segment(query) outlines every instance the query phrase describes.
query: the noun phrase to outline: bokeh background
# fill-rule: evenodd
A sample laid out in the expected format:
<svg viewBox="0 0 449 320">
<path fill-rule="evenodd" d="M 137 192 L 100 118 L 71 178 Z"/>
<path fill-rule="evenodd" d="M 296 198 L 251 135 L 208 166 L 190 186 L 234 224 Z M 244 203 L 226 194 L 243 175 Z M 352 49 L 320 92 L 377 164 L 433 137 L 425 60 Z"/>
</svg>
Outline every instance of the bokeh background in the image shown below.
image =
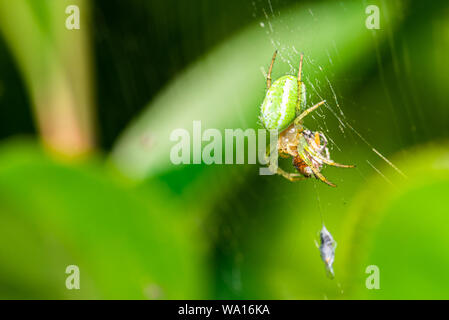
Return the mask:
<svg viewBox="0 0 449 320">
<path fill-rule="evenodd" d="M 9 299 L 449 299 L 449 142 L 449 3 L 445 1 L 291 1 L 287 0 L 165 1 L 0 0 L 0 298 Z M 339 187 L 333 188 L 314 180 L 292 183 L 277 176 L 259 176 L 259 165 L 173 165 L 170 161 L 170 132 L 177 128 L 192 129 L 192 120 L 201 120 L 203 128 L 260 128 L 257 116 L 266 90 L 264 76 L 275 48 L 280 51 L 272 75 L 296 74 L 299 52 L 305 52 L 304 74 L 309 104 L 326 98 L 328 104 L 305 121 L 307 128 L 323 131 L 329 137 L 332 156 L 337 162 L 357 164 L 357 169 L 324 168 L 323 173 Z M 327 277 L 315 243 L 323 221 L 337 242 L 334 280 Z M 365 27 L 366 7 L 374 4 L 380 8 L 380 30 L 369 30 Z M 66 30 L 66 6 L 76 4 L 80 10 L 80 30 Z M 68 290 L 65 285 L 67 265 L 80 267 L 80 290 Z M 380 290 L 368 290 L 365 284 L 370 264 L 379 267 Z M 293 171 L 288 161 L 282 165 Z"/>
</svg>

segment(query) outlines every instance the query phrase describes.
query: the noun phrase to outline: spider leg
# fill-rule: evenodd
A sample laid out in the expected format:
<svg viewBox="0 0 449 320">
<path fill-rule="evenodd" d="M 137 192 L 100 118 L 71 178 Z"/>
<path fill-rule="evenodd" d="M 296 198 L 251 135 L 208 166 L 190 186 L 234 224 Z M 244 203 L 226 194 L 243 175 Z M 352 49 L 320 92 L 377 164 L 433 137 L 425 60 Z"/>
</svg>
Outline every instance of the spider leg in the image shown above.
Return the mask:
<svg viewBox="0 0 449 320">
<path fill-rule="evenodd" d="M 324 150 L 325 154 L 325 158 L 328 160 L 333 161 L 330 159 L 330 155 L 329 150 L 327 147 L 328 141 L 324 134 L 321 132 L 315 132 L 315 135 L 318 135 L 318 141 L 319 141 L 323 140 L 324 141 L 322 145 L 318 145 L 318 146 L 320 149 L 320 155 Z M 317 138 L 314 140 L 317 141 Z M 320 139 L 321 137 L 321 140 Z"/>
<path fill-rule="evenodd" d="M 267 76 L 267 88 L 268 90 L 271 86 L 272 79 L 271 76 L 272 70 L 276 56 L 278 51 L 276 49 L 273 55 L 269 69 Z"/>
<path fill-rule="evenodd" d="M 327 158 L 316 152 L 311 148 L 310 149 L 307 145 L 303 147 L 306 151 L 312 155 L 312 157 L 316 158 L 320 160 L 324 163 L 328 165 L 329 165 L 342 168 L 353 168 L 356 166 L 352 165 L 345 165 L 337 163 Z"/>
<path fill-rule="evenodd" d="M 301 152 L 299 152 L 299 154 L 305 163 L 310 167 L 314 174 L 316 178 L 329 185 L 329 186 L 336 187 L 336 185 L 326 179 L 320 172 L 307 157 L 304 153 L 303 151 Z"/>
<path fill-rule="evenodd" d="M 324 99 L 323 101 L 322 101 L 311 107 L 302 112 L 298 117 L 296 117 L 294 121 L 295 125 L 299 125 L 302 119 L 315 110 L 326 102 Z"/>
<path fill-rule="evenodd" d="M 276 170 L 276 174 L 280 175 L 292 182 L 302 180 L 308 179 L 307 178 L 298 173 L 289 173 L 277 166 Z M 270 149 L 269 148 L 266 152 L 265 156 L 265 160 L 268 164 L 269 162 Z"/>
<path fill-rule="evenodd" d="M 311 168 L 314 173 L 314 174 L 316 177 L 317 178 L 328 185 L 332 187 L 336 187 L 337 186 L 333 183 L 327 180 L 316 168 L 312 167 Z"/>
<path fill-rule="evenodd" d="M 305 91 L 305 86 L 303 86 L 302 79 L 302 71 L 303 59 L 304 55 L 305 54 L 301 53 L 299 64 L 297 80 L 298 92 L 298 96 L 296 106 L 296 114 L 299 114 L 301 110 L 301 99 L 305 93 L 306 92 L 302 92 L 303 87 Z M 305 101 L 302 102 L 305 104 Z"/>
<path fill-rule="evenodd" d="M 301 52 L 299 65 L 298 72 L 298 85 L 300 85 L 302 76 L 302 70 L 303 60 L 304 54 L 302 53 Z"/>
<path fill-rule="evenodd" d="M 287 179 L 293 182 L 296 181 L 302 180 L 306 180 L 307 178 L 298 173 L 289 173 L 278 167 L 277 170 L 277 174 L 282 176 Z"/>
<path fill-rule="evenodd" d="M 322 146 L 322 147 L 326 147 L 328 143 L 328 140 L 327 139 L 322 132 L 316 132 L 320 138 L 317 139 L 320 139 L 321 138 L 324 142 Z"/>
<path fill-rule="evenodd" d="M 321 148 L 324 147 L 325 147 L 325 145 L 321 146 L 320 143 L 321 142 L 320 139 L 320 134 L 319 132 L 315 132 L 315 136 L 314 139 L 317 146 Z"/>
<path fill-rule="evenodd" d="M 322 132 L 316 132 L 320 138 L 324 141 L 323 145 L 320 146 L 320 152 L 325 151 L 326 155 L 326 158 L 330 160 L 330 158 L 329 149 L 327 147 L 328 141 L 327 139 Z"/>
</svg>

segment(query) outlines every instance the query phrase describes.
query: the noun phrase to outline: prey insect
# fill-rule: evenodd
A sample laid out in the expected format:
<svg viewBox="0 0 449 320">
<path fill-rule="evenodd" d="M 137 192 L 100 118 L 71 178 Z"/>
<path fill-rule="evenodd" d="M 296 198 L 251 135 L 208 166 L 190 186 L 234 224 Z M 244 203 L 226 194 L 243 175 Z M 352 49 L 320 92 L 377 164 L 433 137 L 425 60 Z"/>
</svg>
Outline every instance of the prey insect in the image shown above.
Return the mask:
<svg viewBox="0 0 449 320">
<path fill-rule="evenodd" d="M 320 232 L 320 243 L 319 247 L 320 253 L 321 258 L 325 265 L 326 273 L 330 279 L 334 278 L 334 273 L 333 266 L 335 255 L 335 251 L 337 244 L 330 233 L 323 224 L 322 230 Z"/>
</svg>

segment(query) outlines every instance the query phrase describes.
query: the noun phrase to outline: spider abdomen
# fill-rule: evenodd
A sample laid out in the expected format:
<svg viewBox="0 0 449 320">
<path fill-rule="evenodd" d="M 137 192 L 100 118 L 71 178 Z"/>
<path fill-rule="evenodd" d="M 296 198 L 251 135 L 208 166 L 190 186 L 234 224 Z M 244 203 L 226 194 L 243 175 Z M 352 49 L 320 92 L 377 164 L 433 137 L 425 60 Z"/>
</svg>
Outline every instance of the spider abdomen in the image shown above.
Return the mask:
<svg viewBox="0 0 449 320">
<path fill-rule="evenodd" d="M 298 83 L 296 78 L 290 75 L 286 75 L 276 80 L 267 91 L 266 95 L 261 107 L 261 120 L 264 126 L 268 130 L 275 130 L 282 131 L 288 127 L 293 121 L 296 115 L 296 107 L 298 96 Z M 302 89 L 301 96 L 305 98 L 305 87 L 303 84 Z M 302 106 L 305 101 L 301 101 Z"/>
</svg>

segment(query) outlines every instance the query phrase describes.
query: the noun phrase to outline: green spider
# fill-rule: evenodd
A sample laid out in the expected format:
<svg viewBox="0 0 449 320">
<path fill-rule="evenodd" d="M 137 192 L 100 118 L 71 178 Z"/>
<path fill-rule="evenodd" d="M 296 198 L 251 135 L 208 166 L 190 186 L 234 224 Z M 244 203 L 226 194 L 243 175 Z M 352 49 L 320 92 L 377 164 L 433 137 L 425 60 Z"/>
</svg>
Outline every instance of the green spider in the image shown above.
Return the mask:
<svg viewBox="0 0 449 320">
<path fill-rule="evenodd" d="M 305 85 L 301 80 L 302 75 L 303 53 L 300 57 L 298 74 L 297 78 L 290 75 L 286 75 L 278 79 L 272 84 L 271 74 L 277 51 L 275 51 L 271 61 L 267 77 L 267 92 L 264 100 L 261 106 L 261 114 L 260 118 L 265 128 L 270 131 L 275 130 L 280 132 L 277 144 L 278 152 L 280 156 L 285 158 L 292 157 L 293 161 L 293 165 L 299 173 L 289 173 L 278 167 L 276 173 L 291 181 L 296 181 L 306 179 L 312 176 L 322 181 L 330 186 L 335 187 L 336 185 L 329 181 L 321 174 L 321 170 L 324 164 L 344 168 L 353 168 L 353 165 L 344 165 L 336 163 L 330 159 L 330 155 L 327 146 L 327 140 L 323 133 L 306 129 L 302 124 L 303 118 L 326 102 L 324 100 L 311 107 L 306 110 L 306 89 Z"/>
</svg>

